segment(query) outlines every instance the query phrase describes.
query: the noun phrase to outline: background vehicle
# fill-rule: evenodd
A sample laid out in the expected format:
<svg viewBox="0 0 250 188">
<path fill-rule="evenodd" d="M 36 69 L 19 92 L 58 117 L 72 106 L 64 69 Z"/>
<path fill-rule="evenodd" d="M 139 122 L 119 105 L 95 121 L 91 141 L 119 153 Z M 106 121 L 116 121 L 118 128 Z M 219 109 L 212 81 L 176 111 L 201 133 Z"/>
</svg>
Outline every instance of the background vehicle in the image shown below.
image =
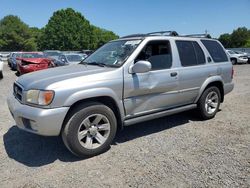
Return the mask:
<svg viewBox="0 0 250 188">
<path fill-rule="evenodd" d="M 244 53 L 236 52 L 232 50 L 226 50 L 232 62 L 232 64 L 244 64 L 248 62 L 248 58 Z"/>
<path fill-rule="evenodd" d="M 45 57 L 50 58 L 56 60 L 58 60 L 58 57 L 62 54 L 61 51 L 55 50 L 47 50 L 43 51 L 43 52 L 45 56 Z"/>
<path fill-rule="evenodd" d="M 0 57 L 1 55 L 2 61 L 7 61 L 8 57 L 9 59 L 10 52 L 1 52 Z"/>
<path fill-rule="evenodd" d="M 17 58 L 17 70 L 18 74 L 23 74 L 35 71 L 46 69 L 50 67 L 54 66 L 51 59 L 48 58 L 44 56 L 44 54 L 40 52 L 22 52 L 21 55 L 21 57 Z"/>
<path fill-rule="evenodd" d="M 4 78 L 3 77 L 3 63 L 4 63 L 0 57 L 0 79 Z"/>
<path fill-rule="evenodd" d="M 37 134 L 48 136 L 56 136 L 61 135 L 66 147 L 74 154 L 78 156 L 91 156 L 99 154 L 107 150 L 115 137 L 117 129 L 130 125 L 196 108 L 203 120 L 214 118 L 226 94 L 232 91 L 234 86 L 232 82 L 233 74 L 233 67 L 223 47 L 217 40 L 205 38 L 178 36 L 177 32 L 165 32 L 158 32 L 141 35 L 131 35 L 109 42 L 101 47 L 79 64 L 66 67 L 60 67 L 22 76 L 18 78 L 13 87 L 13 94 L 8 97 L 8 106 L 19 128 Z"/>
<path fill-rule="evenodd" d="M 21 52 L 11 52 L 9 57 L 8 60 L 8 64 L 12 70 L 17 70 L 17 58 L 21 58 L 22 54 Z"/>
<path fill-rule="evenodd" d="M 82 50 L 82 53 L 87 55 L 87 56 L 91 55 L 94 51 L 92 50 Z"/>
<path fill-rule="evenodd" d="M 82 54 L 70 53 L 67 53 L 60 55 L 58 59 L 58 61 L 55 61 L 55 65 L 57 66 L 72 65 L 80 63 L 82 60 L 86 58 L 86 55 Z"/>
</svg>

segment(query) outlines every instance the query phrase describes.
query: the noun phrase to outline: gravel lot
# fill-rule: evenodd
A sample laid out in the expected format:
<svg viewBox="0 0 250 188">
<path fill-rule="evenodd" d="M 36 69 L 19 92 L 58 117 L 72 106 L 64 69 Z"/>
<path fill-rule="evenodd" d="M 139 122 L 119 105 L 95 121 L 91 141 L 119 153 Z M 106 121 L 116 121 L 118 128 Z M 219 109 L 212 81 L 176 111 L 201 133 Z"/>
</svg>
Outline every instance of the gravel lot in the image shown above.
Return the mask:
<svg viewBox="0 0 250 188">
<path fill-rule="evenodd" d="M 96 157 L 80 160 L 67 151 L 59 137 L 43 137 L 24 132 L 17 128 L 8 110 L 6 98 L 16 77 L 14 73 L 5 64 L 4 71 L 4 79 L 0 81 L 0 161 L 0 187 L 34 187 L 150 187 L 250 187 L 250 65 L 235 65 L 235 90 L 225 97 L 225 101 L 221 106 L 221 110 L 214 119 L 206 121 L 199 121 L 192 112 L 188 112 L 139 124 L 125 128 L 117 137 L 110 150 Z"/>
</svg>

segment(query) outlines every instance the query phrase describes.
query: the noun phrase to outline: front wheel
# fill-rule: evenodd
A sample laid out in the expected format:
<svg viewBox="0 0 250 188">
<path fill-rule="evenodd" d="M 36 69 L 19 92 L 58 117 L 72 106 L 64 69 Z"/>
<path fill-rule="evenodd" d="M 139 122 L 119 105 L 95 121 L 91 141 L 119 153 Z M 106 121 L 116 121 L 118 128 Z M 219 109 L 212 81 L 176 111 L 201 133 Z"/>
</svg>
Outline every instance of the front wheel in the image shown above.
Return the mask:
<svg viewBox="0 0 250 188">
<path fill-rule="evenodd" d="M 0 71 L 0 79 L 4 78 L 3 77 L 3 73 L 4 72 Z"/>
<path fill-rule="evenodd" d="M 203 119 L 205 120 L 210 119 L 214 117 L 218 111 L 220 105 L 221 97 L 220 92 L 218 88 L 213 86 L 206 89 L 201 96 L 198 102 L 198 109 L 202 118 Z"/>
<path fill-rule="evenodd" d="M 100 103 L 87 103 L 82 105 L 81 105 L 74 109 L 69 117 L 64 129 L 63 130 L 62 135 L 63 141 L 67 148 L 74 154 L 80 157 L 89 156 L 94 156 L 104 152 L 109 148 L 115 136 L 117 128 L 117 123 L 116 118 L 113 112 L 109 107 L 104 105 Z"/>
<path fill-rule="evenodd" d="M 237 60 L 236 59 L 232 59 L 231 61 L 233 65 L 236 65 L 237 64 Z"/>
</svg>

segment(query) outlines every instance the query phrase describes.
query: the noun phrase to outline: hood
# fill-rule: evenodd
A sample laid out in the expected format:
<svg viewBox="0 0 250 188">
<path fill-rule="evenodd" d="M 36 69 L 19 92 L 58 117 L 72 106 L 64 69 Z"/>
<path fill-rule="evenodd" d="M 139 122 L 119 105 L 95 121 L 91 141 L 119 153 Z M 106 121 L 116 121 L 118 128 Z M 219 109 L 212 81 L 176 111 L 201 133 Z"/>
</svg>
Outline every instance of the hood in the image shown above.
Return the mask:
<svg viewBox="0 0 250 188">
<path fill-rule="evenodd" d="M 46 58 L 20 58 L 21 61 L 23 61 L 37 64 L 42 63 L 49 63 L 49 60 Z"/>
<path fill-rule="evenodd" d="M 17 80 L 17 82 L 23 86 L 25 90 L 32 89 L 45 89 L 49 86 L 58 82 L 60 82 L 66 80 L 73 79 L 79 77 L 91 76 L 91 78 L 87 80 L 90 81 L 94 81 L 98 79 L 102 79 L 102 80 L 106 77 L 104 76 L 96 76 L 96 74 L 101 73 L 99 74 L 104 74 L 113 70 L 117 68 L 102 67 L 87 65 L 77 64 L 79 65 L 66 66 L 58 67 L 34 72 L 30 73 L 20 76 Z"/>
</svg>

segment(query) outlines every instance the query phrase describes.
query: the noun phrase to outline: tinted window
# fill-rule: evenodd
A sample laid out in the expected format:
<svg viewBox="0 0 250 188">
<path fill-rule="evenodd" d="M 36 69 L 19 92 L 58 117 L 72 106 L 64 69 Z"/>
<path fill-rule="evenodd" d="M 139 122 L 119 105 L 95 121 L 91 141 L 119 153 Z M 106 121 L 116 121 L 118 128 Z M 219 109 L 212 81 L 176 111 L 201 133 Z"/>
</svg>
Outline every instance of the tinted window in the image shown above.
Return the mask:
<svg viewBox="0 0 250 188">
<path fill-rule="evenodd" d="M 205 56 L 200 46 L 197 42 L 193 42 L 193 44 L 195 51 L 197 60 L 197 64 L 205 64 Z"/>
<path fill-rule="evenodd" d="M 205 63 L 205 57 L 203 52 L 198 43 L 194 41 L 176 41 L 176 43 L 178 50 L 182 66 L 191 66 L 203 64 Z"/>
<path fill-rule="evenodd" d="M 137 57 L 135 61 L 144 60 L 148 61 L 150 62 L 152 66 L 152 70 L 168 69 L 169 68 L 172 66 L 172 58 L 170 45 L 169 41 L 151 41 L 146 45 Z"/>
<path fill-rule="evenodd" d="M 201 40 L 201 41 L 207 49 L 211 56 L 214 62 L 223 62 L 228 61 L 227 55 L 225 53 L 222 47 L 217 41 L 207 40 Z"/>
</svg>

